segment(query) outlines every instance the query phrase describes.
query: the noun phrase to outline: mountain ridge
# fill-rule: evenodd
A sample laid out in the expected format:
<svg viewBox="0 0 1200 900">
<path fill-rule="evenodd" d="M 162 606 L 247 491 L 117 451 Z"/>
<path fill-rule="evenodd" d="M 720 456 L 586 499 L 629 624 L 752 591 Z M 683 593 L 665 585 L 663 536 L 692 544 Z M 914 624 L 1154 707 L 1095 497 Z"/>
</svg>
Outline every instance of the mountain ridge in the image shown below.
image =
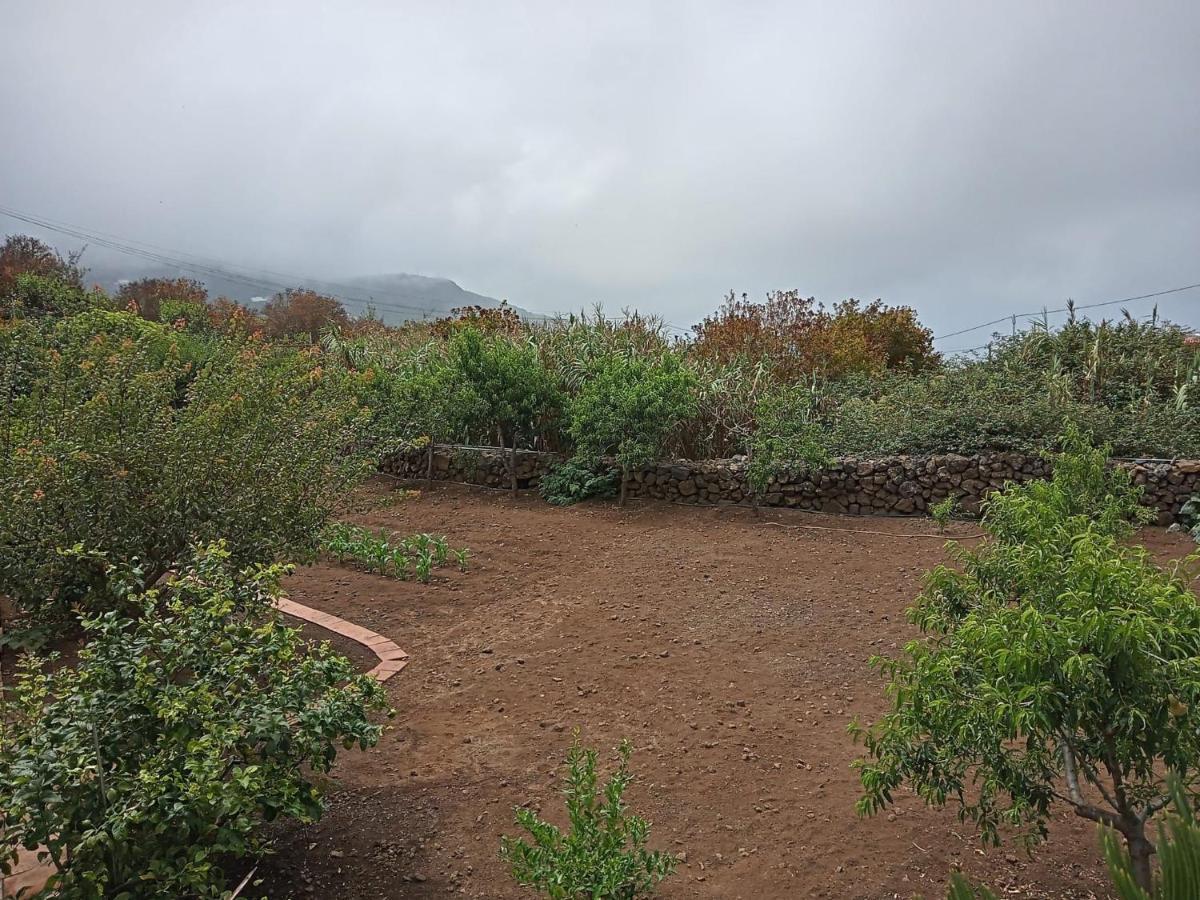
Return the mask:
<svg viewBox="0 0 1200 900">
<path fill-rule="evenodd" d="M 504 302 L 493 297 L 465 289 L 449 278 L 400 272 L 353 276 L 335 279 L 307 278 L 290 285 L 257 277 L 241 279 L 220 274 L 208 274 L 171 266 L 136 267 L 116 262 L 104 261 L 87 266 L 86 282 L 96 284 L 113 293 L 125 282 L 145 278 L 188 278 L 203 284 L 212 299 L 223 296 L 247 304 L 264 302 L 269 296 L 290 287 L 308 289 L 337 298 L 352 316 L 362 317 L 373 309 L 376 316 L 389 324 L 448 316 L 454 309 L 467 306 L 498 307 Z M 510 307 L 524 319 L 541 319 L 545 316 L 514 306 Z"/>
</svg>

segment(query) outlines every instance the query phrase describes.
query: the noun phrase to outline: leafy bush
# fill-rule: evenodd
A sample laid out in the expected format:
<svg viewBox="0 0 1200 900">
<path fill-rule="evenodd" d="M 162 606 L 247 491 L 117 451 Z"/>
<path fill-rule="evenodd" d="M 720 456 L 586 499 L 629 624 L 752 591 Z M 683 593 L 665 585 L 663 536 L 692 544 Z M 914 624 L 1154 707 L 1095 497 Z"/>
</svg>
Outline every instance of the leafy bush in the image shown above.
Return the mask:
<svg viewBox="0 0 1200 900">
<path fill-rule="evenodd" d="M 696 411 L 694 374 L 673 353 L 653 361 L 611 353 L 602 358 L 569 406 L 570 432 L 579 456 L 592 461 L 611 454 L 621 468 L 620 503 L 624 503 L 626 482 L 630 471 L 654 461 L 662 454 L 669 434 Z"/>
<path fill-rule="evenodd" d="M 9 235 L 0 246 L 0 317 L 7 311 L 24 306 L 27 312 L 63 313 L 59 308 L 24 304 L 20 295 L 33 287 L 34 291 L 56 287 L 82 294 L 83 270 L 79 264 L 81 251 L 69 254 L 66 258 L 42 241 L 27 235 Z M 21 287 L 22 278 L 33 278 Z"/>
<path fill-rule="evenodd" d="M 270 606 L 278 594 L 279 565 L 237 572 L 227 549 L 218 544 L 199 551 L 190 565 L 158 589 L 142 591 L 130 575 L 110 566 L 106 574 L 138 615 L 132 618 L 109 612 L 84 619 L 86 639 L 77 664 L 44 671 L 45 660 L 28 658 L 4 711 L 6 734 L 0 749 L 0 846 L 10 867 L 17 847 L 45 846 L 56 870 L 48 888 L 70 897 L 223 896 L 222 860 L 261 853 L 265 846 L 260 821 L 286 815 L 310 822 L 321 815 L 322 802 L 309 772 L 328 773 L 339 745 L 370 747 L 382 731 L 367 714 L 383 705 L 382 687 L 323 646 L 305 650 L 297 630 L 284 627 Z"/>
<path fill-rule="evenodd" d="M 79 284 L 46 275 L 23 273 L 14 276 L 5 287 L 4 279 L 0 277 L 0 318 L 53 317 L 73 315 L 91 308 L 107 306 L 107 299 L 102 293 L 85 291 Z"/>
<path fill-rule="evenodd" d="M 266 304 L 263 311 L 267 335 L 274 338 L 289 337 L 304 337 L 315 343 L 325 329 L 332 327 L 339 328 L 344 327 L 350 322 L 345 309 L 339 300 L 306 289 L 298 288 L 276 293 Z"/>
<path fill-rule="evenodd" d="M 773 390 L 760 401 L 755 410 L 757 425 L 752 437 L 750 459 L 747 473 L 749 485 L 759 494 L 765 490 L 771 478 L 799 464 L 818 468 L 828 464 L 831 460 L 825 448 L 824 430 L 815 422 L 814 399 L 812 392 L 807 386 L 799 385 Z"/>
<path fill-rule="evenodd" d="M 161 321 L 175 330 L 202 335 L 212 334 L 215 330 L 207 303 L 197 300 L 165 299 L 161 302 L 160 311 Z"/>
<path fill-rule="evenodd" d="M 937 524 L 940 531 L 944 532 L 948 526 L 951 520 L 958 512 L 958 501 L 956 497 L 952 496 L 948 496 L 930 507 L 930 512 L 931 516 Z"/>
<path fill-rule="evenodd" d="M 115 297 L 117 306 L 153 322 L 173 323 L 181 315 L 181 311 L 191 310 L 191 317 L 198 323 L 202 319 L 207 323 L 206 307 L 208 294 L 206 288 L 201 283 L 190 279 L 142 278 L 122 284 Z"/>
<path fill-rule="evenodd" d="M 632 749 L 627 739 L 619 746 L 620 764 L 600 794 L 598 787 L 596 750 L 581 748 L 577 735 L 567 756 L 567 771 L 564 788 L 570 831 L 564 835 L 559 828 L 541 819 L 531 810 L 519 807 L 515 810 L 516 822 L 530 834 L 532 843 L 519 838 L 503 837 L 501 853 L 519 884 L 530 886 L 551 898 L 634 898 L 652 893 L 656 884 L 674 872 L 678 859 L 661 851 L 646 851 L 650 823 L 627 812 L 622 797 L 633 777 L 627 768 Z"/>
<path fill-rule="evenodd" d="M 495 332 L 484 332 L 472 324 L 457 330 L 450 342 L 450 355 L 460 375 L 470 387 L 478 401 L 478 421 L 496 436 L 500 447 L 510 447 L 509 463 L 511 487 L 515 494 L 517 486 L 515 454 L 518 443 L 532 441 L 546 421 L 557 416 L 561 400 L 554 381 L 541 363 L 535 347 L 525 341 L 515 341 Z"/>
<path fill-rule="evenodd" d="M 484 414 L 480 399 L 471 386 L 441 348 L 430 347 L 427 352 L 399 359 L 365 359 L 358 383 L 360 401 L 372 412 L 368 434 L 372 444 L 382 453 L 424 445 L 428 450 L 431 465 L 434 442 L 461 441 L 477 428 Z"/>
<path fill-rule="evenodd" d="M 819 373 L 835 377 L 854 372 L 878 372 L 888 369 L 920 369 L 937 364 L 932 332 L 921 325 L 911 307 L 888 307 L 879 301 L 862 306 L 852 299 L 835 305 L 832 311 L 793 290 L 771 292 L 761 304 L 730 293 L 720 310 L 695 327 L 694 353 L 702 358 L 728 362 L 738 359 L 764 362 L 781 383 L 793 383 Z"/>
<path fill-rule="evenodd" d="M 552 505 L 565 506 L 593 498 L 602 499 L 616 496 L 618 475 L 596 463 L 573 458 L 553 466 L 542 478 L 539 486 L 542 497 Z"/>
<path fill-rule="evenodd" d="M 350 558 L 370 571 L 404 580 L 414 576 L 420 581 L 428 583 L 432 576 L 432 568 L 449 566 L 452 556 L 462 572 L 467 570 L 468 550 L 451 550 L 445 537 L 421 533 L 413 534 L 394 544 L 384 529 L 375 534 L 363 527 L 336 521 L 326 528 L 322 540 L 322 549 L 342 562 Z"/>
<path fill-rule="evenodd" d="M 1103 452 L 1082 450 L 1078 434 L 1067 434 L 1068 451 L 1057 459 L 1053 481 L 1014 486 L 988 500 L 981 523 L 992 539 L 978 550 L 957 549 L 960 571 L 938 566 L 908 616 L 929 638 L 909 643 L 900 658 L 874 660 L 891 679 L 892 710 L 868 730 L 855 723 L 851 729 L 865 741 L 869 757 L 859 763 L 864 792 L 858 810 L 870 814 L 891 802 L 894 790 L 905 783 L 930 804 L 956 803 L 989 842 L 998 842 L 1000 825 L 1027 826 L 1027 839 L 1041 839 L 1053 802 L 1064 802 L 1079 815 L 1119 830 L 1132 854 L 1139 883 L 1148 888 L 1151 846 L 1145 822 L 1167 803 L 1165 775 L 1172 772 L 1189 795 L 1193 793 L 1200 740 L 1200 605 L 1181 576 L 1159 570 L 1145 551 L 1122 543 L 1140 512 L 1126 472 L 1106 468 Z"/>
<path fill-rule="evenodd" d="M 64 555 L 61 550 L 76 547 L 97 552 L 115 563 L 139 567 L 151 583 L 169 569 L 191 544 L 226 537 L 236 564 L 312 556 L 323 524 L 349 484 L 365 472 L 365 460 L 353 452 L 364 415 L 334 376 L 324 372 L 315 356 L 259 346 L 224 348 L 199 372 L 186 363 L 162 327 L 119 313 L 90 314 L 148 329 L 147 336 L 130 337 L 67 320 L 54 332 L 54 344 L 36 356 L 26 393 L 0 408 L 0 496 L 0 589 L 28 611 L 68 610 L 80 603 L 94 612 L 120 603 L 109 591 L 105 573 L 84 555 Z"/>
<path fill-rule="evenodd" d="M 1200 493 L 1193 496 L 1183 504 L 1180 510 L 1177 523 L 1180 529 L 1191 535 L 1196 541 L 1200 543 Z"/>
<path fill-rule="evenodd" d="M 829 384 L 819 419 L 829 429 L 828 448 L 835 455 L 860 456 L 923 453 L 1011 450 L 1032 453 L 1055 448 L 1055 439 L 1069 421 L 1110 444 L 1122 456 L 1183 456 L 1200 454 L 1200 410 L 1163 403 L 1110 407 L 1059 394 L 1037 373 L 1002 370 L 980 365 L 968 365 L 929 375 L 883 379 L 866 389 L 856 381 Z"/>
</svg>

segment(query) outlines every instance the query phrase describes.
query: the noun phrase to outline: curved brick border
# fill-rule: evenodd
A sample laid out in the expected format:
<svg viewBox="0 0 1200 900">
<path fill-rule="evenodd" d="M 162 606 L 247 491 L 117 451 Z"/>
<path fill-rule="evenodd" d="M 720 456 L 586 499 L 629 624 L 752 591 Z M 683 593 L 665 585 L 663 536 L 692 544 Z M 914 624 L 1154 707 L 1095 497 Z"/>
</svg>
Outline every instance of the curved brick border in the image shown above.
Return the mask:
<svg viewBox="0 0 1200 900">
<path fill-rule="evenodd" d="M 375 632 L 335 616 L 284 598 L 276 601 L 275 606 L 279 611 L 333 632 L 361 644 L 374 653 L 380 661 L 367 675 L 382 683 L 388 680 L 408 664 L 409 655 L 389 639 Z"/>
</svg>

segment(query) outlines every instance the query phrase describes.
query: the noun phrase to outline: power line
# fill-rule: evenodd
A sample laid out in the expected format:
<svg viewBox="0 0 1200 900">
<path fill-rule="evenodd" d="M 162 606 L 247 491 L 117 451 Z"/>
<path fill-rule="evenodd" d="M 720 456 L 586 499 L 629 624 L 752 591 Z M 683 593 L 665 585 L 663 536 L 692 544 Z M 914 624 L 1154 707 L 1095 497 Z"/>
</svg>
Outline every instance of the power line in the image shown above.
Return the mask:
<svg viewBox="0 0 1200 900">
<path fill-rule="evenodd" d="M 395 312 L 443 316 L 447 310 L 395 302 L 384 302 L 374 297 L 361 297 L 342 290 L 347 285 L 222 262 L 126 239 L 90 229 L 52 220 L 0 206 L 0 213 L 14 219 L 124 253 L 175 267 L 196 274 L 214 276 L 269 292 L 274 292 L 306 284 L 323 290 L 339 299 Z"/>
<path fill-rule="evenodd" d="M 971 353 L 987 349 L 992 346 L 992 342 L 975 347 L 941 351 L 940 352 L 946 355 L 953 355 Z"/>
<path fill-rule="evenodd" d="M 973 353 L 984 350 L 990 349 L 997 342 L 993 340 L 982 345 L 966 348 L 960 348 L 952 350 L 947 350 L 939 351 L 945 356 Z M 1155 314 L 1151 313 L 1137 318 L 1144 320 L 1149 320 L 1153 318 Z"/>
<path fill-rule="evenodd" d="M 1115 306 L 1119 304 L 1131 304 L 1136 300 L 1149 300 L 1158 296 L 1181 293 L 1185 290 L 1193 290 L 1200 287 L 1200 281 L 1193 284 L 1185 284 L 1180 288 L 1171 288 L 1167 290 L 1158 290 L 1151 294 L 1140 294 L 1136 296 L 1125 296 L 1119 300 L 1105 300 L 1096 304 L 1084 304 L 1076 306 L 1065 306 L 1052 310 L 1039 310 L 1035 312 L 1025 312 L 1011 313 L 1006 316 L 956 331 L 949 331 L 943 335 L 937 335 L 933 340 L 940 341 L 947 337 L 957 337 L 992 325 L 996 325 L 1016 319 L 1025 319 L 1043 316 L 1056 312 L 1069 312 L 1073 310 L 1095 310 L 1103 306 Z"/>
</svg>

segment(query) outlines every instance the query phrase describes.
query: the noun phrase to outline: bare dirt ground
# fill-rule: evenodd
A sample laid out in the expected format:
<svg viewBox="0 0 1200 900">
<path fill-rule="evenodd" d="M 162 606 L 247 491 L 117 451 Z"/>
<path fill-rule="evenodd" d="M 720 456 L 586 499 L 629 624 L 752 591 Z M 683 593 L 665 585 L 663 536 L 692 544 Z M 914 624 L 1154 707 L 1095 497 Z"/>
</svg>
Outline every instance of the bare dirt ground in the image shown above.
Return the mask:
<svg viewBox="0 0 1200 900">
<path fill-rule="evenodd" d="M 687 856 L 661 893 L 667 898 L 944 898 L 948 873 L 958 867 L 1011 897 L 1107 897 L 1094 826 L 1062 812 L 1052 823 L 1050 841 L 1029 856 L 1015 844 L 985 851 L 952 810 L 931 810 L 906 793 L 892 810 L 869 820 L 855 816 L 857 748 L 845 729 L 854 716 L 871 721 L 885 709 L 882 680 L 867 664 L 872 654 L 892 654 L 916 633 L 903 618 L 926 570 L 947 557 L 930 521 L 771 513 L 774 522 L 884 531 L 885 535 L 770 527 L 747 511 L 636 503 L 623 511 L 602 503 L 556 510 L 535 498 L 443 485 L 389 505 L 390 483 L 372 487 L 380 508 L 352 517 L 372 527 L 442 533 L 473 552 L 470 571 L 445 573 L 431 585 L 391 580 L 331 564 L 302 569 L 287 584 L 293 599 L 359 623 L 392 638 L 413 656 L 409 667 L 386 686 L 397 715 L 376 750 L 343 754 L 329 782 L 329 811 L 318 825 L 278 825 L 279 853 L 260 866 L 261 890 L 272 898 L 317 896 L 357 898 L 524 897 L 497 856 L 501 834 L 516 834 L 511 809 L 528 802 L 562 825 L 558 778 L 573 728 L 587 745 L 611 749 L 626 735 L 635 744 L 630 806 L 653 821 L 652 844 Z M 1195 548 L 1181 537 L 1148 529 L 1141 539 L 1166 561 Z"/>
</svg>

